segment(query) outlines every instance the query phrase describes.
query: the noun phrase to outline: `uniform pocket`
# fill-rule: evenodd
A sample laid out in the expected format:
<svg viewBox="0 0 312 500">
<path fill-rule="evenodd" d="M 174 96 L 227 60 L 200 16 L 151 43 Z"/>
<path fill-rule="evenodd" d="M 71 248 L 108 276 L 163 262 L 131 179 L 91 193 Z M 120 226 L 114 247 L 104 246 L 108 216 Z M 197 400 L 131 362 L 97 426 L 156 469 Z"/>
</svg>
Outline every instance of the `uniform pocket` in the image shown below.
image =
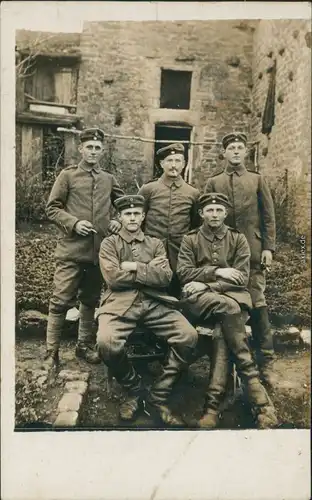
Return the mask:
<svg viewBox="0 0 312 500">
<path fill-rule="evenodd" d="M 261 240 L 262 240 L 262 236 L 259 230 L 256 230 L 255 233 L 256 237 Z"/>
</svg>

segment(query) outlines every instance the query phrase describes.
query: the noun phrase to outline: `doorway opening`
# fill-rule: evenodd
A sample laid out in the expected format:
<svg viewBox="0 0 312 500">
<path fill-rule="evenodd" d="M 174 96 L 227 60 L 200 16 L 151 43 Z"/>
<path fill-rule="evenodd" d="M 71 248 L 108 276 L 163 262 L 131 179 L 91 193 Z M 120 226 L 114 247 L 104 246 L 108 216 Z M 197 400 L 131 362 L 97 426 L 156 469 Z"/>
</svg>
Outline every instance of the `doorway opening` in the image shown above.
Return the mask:
<svg viewBox="0 0 312 500">
<path fill-rule="evenodd" d="M 160 123 L 155 125 L 155 141 L 162 140 L 167 142 L 161 143 L 155 142 L 154 157 L 154 171 L 153 173 L 154 177 L 160 177 L 162 173 L 162 170 L 158 163 L 156 156 L 157 150 L 173 143 L 180 141 L 190 141 L 191 136 L 192 128 L 191 126 L 185 123 L 177 122 L 168 122 L 164 123 Z M 184 176 L 188 162 L 189 156 L 189 152 L 190 144 L 184 144 L 185 150 L 185 166 L 182 172 L 182 176 L 184 179 Z"/>
</svg>

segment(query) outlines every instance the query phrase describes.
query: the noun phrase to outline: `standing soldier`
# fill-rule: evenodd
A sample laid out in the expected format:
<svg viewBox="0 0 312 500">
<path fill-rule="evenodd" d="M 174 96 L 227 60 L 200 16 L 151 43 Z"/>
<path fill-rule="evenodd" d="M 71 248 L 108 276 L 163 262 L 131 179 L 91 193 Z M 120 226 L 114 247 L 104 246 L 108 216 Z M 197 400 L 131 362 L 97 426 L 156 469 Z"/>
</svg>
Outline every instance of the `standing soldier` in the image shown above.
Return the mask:
<svg viewBox="0 0 312 500">
<path fill-rule="evenodd" d="M 80 317 L 76 350 L 76 355 L 91 363 L 96 363 L 100 361 L 97 352 L 94 351 L 92 330 L 95 308 L 99 300 L 102 284 L 102 278 L 98 263 L 98 255 L 101 242 L 109 230 L 114 233 L 119 230 L 120 224 L 116 221 L 110 221 L 110 212 L 113 204 L 123 193 L 114 177 L 100 168 L 99 161 L 103 153 L 104 132 L 97 128 L 90 128 L 83 131 L 80 136 L 80 144 L 79 148 L 82 158 L 79 164 L 65 168 L 58 176 L 51 191 L 46 209 L 47 217 L 60 228 L 61 232 L 55 252 L 56 264 L 54 279 L 54 289 L 49 305 L 49 311 L 47 329 L 47 360 L 51 368 L 59 363 L 58 351 L 67 310 L 74 306 L 78 295 L 80 302 Z"/>
<path fill-rule="evenodd" d="M 177 278 L 175 274 L 179 249 L 183 236 L 190 230 L 196 227 L 200 224 L 200 219 L 198 215 L 197 204 L 199 196 L 199 191 L 184 181 L 181 175 L 181 173 L 185 165 L 185 149 L 183 144 L 173 144 L 157 150 L 157 158 L 163 171 L 162 176 L 158 179 L 143 185 L 137 193 L 145 198 L 145 206 L 146 216 L 143 227 L 146 235 L 152 236 L 161 239 L 165 246 L 171 267 L 174 273 L 170 288 L 170 292 L 175 295 L 179 295 L 179 286 Z"/>
<path fill-rule="evenodd" d="M 220 323 L 223 336 L 226 344 L 233 355 L 238 370 L 246 384 L 247 391 L 250 402 L 256 415 L 257 423 L 260 428 L 268 428 L 277 425 L 275 411 L 261 382 L 246 338 L 243 311 L 251 307 L 251 298 L 247 288 L 249 278 L 250 260 L 250 250 L 245 236 L 238 231 L 227 226 L 224 222 L 230 205 L 227 196 L 219 193 L 204 194 L 200 199 L 200 213 L 203 219 L 203 223 L 200 229 L 192 231 L 183 238 L 178 259 L 177 272 L 182 284 L 185 297 L 186 310 L 196 319 L 205 322 L 213 320 Z M 217 425 L 221 399 L 225 392 L 227 379 L 227 361 L 219 357 L 219 361 L 213 364 L 206 401 L 206 411 L 198 426 L 211 429 Z"/>
<path fill-rule="evenodd" d="M 273 340 L 269 321 L 267 305 L 264 294 L 265 288 L 265 269 L 271 266 L 273 253 L 275 249 L 275 218 L 273 201 L 266 181 L 260 174 L 247 170 L 244 164 L 247 150 L 247 138 L 245 134 L 239 133 L 227 134 L 222 140 L 222 144 L 227 165 L 224 171 L 208 179 L 205 191 L 223 193 L 227 195 L 232 206 L 226 219 L 227 224 L 243 233 L 246 237 L 251 250 L 251 261 L 250 278 L 248 287 L 251 295 L 253 306 L 251 313 L 251 325 L 258 363 L 261 374 L 262 380 L 270 386 L 274 385 L 274 378 L 272 372 L 274 357 Z"/>
</svg>

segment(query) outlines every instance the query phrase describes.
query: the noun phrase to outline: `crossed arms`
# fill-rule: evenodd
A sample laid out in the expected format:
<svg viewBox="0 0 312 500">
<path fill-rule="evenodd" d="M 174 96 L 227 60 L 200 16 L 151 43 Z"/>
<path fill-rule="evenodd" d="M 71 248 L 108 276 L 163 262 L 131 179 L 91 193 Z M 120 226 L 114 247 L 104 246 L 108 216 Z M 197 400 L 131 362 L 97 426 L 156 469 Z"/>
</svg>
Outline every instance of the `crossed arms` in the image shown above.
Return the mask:
<svg viewBox="0 0 312 500">
<path fill-rule="evenodd" d="M 232 267 L 222 268 L 217 266 L 207 265 L 203 267 L 197 267 L 196 255 L 192 240 L 190 236 L 185 236 L 181 245 L 178 260 L 177 273 L 182 285 L 185 285 L 183 290 L 186 295 L 207 289 L 207 290 L 219 293 L 225 293 L 229 291 L 236 291 L 245 289 L 249 281 L 250 263 L 250 251 L 245 235 L 239 234 L 237 239 L 235 255 L 233 260 Z"/>
<path fill-rule="evenodd" d="M 113 290 L 122 290 L 135 288 L 139 285 L 143 285 L 156 288 L 167 288 L 172 278 L 172 273 L 163 244 L 159 241 L 155 243 L 155 248 L 152 249 L 152 258 L 150 262 L 132 261 L 126 261 L 122 262 L 115 243 L 113 239 L 110 237 L 103 240 L 100 251 L 99 258 L 100 266 L 103 277 L 109 288 Z"/>
</svg>

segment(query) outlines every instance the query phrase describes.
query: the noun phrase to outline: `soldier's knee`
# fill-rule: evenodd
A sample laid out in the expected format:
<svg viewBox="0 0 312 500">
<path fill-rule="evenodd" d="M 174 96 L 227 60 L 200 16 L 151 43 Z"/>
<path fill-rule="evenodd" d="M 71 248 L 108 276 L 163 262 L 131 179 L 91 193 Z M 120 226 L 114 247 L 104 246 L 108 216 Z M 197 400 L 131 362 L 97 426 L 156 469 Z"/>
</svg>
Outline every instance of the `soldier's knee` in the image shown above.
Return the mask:
<svg viewBox="0 0 312 500">
<path fill-rule="evenodd" d="M 184 345 L 190 346 L 194 347 L 197 343 L 198 339 L 198 333 L 196 329 L 185 319 L 183 322 L 182 329 L 181 327 L 180 342 Z"/>
<path fill-rule="evenodd" d="M 67 312 L 71 308 L 76 306 L 76 298 L 71 295 L 66 296 L 64 293 L 64 295 L 60 294 L 53 293 L 52 297 L 50 298 L 49 305 L 49 311 L 55 313 Z"/>
<path fill-rule="evenodd" d="M 104 360 L 108 359 L 121 353 L 124 347 L 124 342 L 115 335 L 113 330 L 108 327 L 109 326 L 99 319 L 99 323 L 97 334 L 97 347 L 100 357 Z"/>
<path fill-rule="evenodd" d="M 95 308 L 98 306 L 99 302 L 99 297 L 91 297 L 87 298 L 83 297 L 85 298 L 80 298 L 80 300 L 81 304 L 87 308 Z"/>
<path fill-rule="evenodd" d="M 68 305 L 59 303 L 55 303 L 51 301 L 50 300 L 49 307 L 49 313 L 58 314 L 62 313 L 66 313 L 70 308 Z"/>
<path fill-rule="evenodd" d="M 267 305 L 265 297 L 262 291 L 259 291 L 253 290 L 253 292 L 251 292 L 251 296 L 253 308 L 265 307 Z"/>
<path fill-rule="evenodd" d="M 90 305 L 85 303 L 81 303 L 79 307 L 80 314 L 81 313 L 85 313 L 83 312 L 89 313 L 93 312 L 93 315 L 95 310 L 95 305 Z"/>
<path fill-rule="evenodd" d="M 231 314 L 237 314 L 241 313 L 241 309 L 240 306 L 235 300 L 231 298 L 227 298 L 226 301 L 226 303 L 228 307 L 228 313 Z"/>
</svg>

